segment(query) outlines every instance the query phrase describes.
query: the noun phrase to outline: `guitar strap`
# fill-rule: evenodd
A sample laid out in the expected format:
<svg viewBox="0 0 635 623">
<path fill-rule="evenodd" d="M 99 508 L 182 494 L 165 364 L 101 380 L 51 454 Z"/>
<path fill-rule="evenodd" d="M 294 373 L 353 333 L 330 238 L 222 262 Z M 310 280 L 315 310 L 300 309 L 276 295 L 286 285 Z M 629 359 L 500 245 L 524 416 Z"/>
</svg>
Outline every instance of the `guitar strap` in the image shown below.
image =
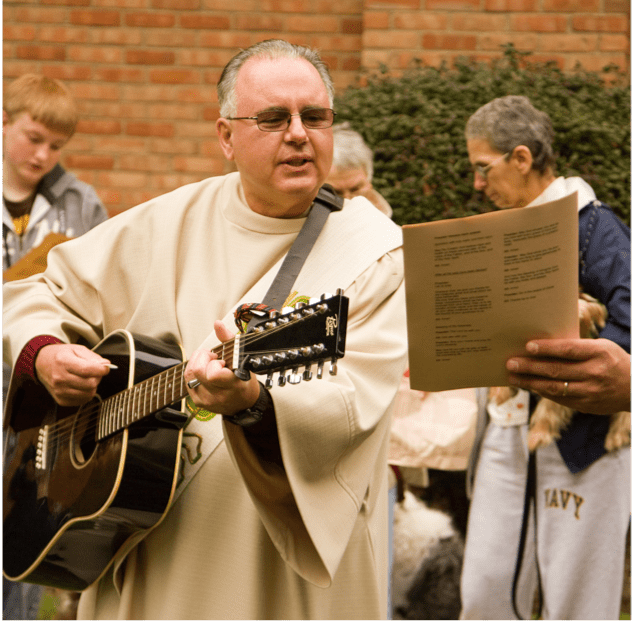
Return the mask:
<svg viewBox="0 0 635 623">
<path fill-rule="evenodd" d="M 343 199 L 336 194 L 330 185 L 325 184 L 320 189 L 314 201 L 312 208 L 306 221 L 287 254 L 272 284 L 266 294 L 262 302 L 266 305 L 280 311 L 290 292 L 302 267 L 321 231 L 331 211 L 340 211 L 343 206 Z M 255 315 L 247 326 L 249 327 L 259 319 Z"/>
</svg>

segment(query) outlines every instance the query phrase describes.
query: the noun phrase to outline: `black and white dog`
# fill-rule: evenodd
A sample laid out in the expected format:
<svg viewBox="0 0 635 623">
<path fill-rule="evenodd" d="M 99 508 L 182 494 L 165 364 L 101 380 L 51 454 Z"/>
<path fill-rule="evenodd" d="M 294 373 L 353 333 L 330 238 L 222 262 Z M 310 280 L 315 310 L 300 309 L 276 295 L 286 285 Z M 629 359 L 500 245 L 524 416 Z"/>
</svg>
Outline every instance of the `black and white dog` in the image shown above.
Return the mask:
<svg viewBox="0 0 635 623">
<path fill-rule="evenodd" d="M 430 508 L 417 496 L 406 489 L 403 499 L 395 505 L 393 541 L 392 593 L 393 619 L 423 619 L 427 620 L 458 619 L 461 607 L 460 596 L 460 578 L 463 555 L 463 538 L 453 525 L 452 517 L 444 512 Z"/>
</svg>

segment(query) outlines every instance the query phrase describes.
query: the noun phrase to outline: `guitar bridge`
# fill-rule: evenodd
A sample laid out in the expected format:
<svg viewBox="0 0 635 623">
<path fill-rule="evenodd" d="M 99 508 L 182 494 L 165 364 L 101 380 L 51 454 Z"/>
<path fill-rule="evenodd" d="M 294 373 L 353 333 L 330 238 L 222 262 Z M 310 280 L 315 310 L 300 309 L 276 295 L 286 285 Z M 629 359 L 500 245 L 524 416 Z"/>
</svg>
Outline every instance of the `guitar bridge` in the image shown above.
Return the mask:
<svg viewBox="0 0 635 623">
<path fill-rule="evenodd" d="M 48 436 L 48 431 L 49 425 L 39 429 L 36 451 L 35 464 L 35 468 L 44 470 L 46 465 L 47 456 Z"/>
</svg>

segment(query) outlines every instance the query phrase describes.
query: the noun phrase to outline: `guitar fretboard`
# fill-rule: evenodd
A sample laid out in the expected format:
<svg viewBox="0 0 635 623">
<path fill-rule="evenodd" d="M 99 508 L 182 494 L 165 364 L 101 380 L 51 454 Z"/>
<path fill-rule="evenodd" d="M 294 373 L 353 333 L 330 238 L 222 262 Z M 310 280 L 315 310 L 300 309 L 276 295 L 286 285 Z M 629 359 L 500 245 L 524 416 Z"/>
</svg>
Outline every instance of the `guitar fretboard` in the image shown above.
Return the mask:
<svg viewBox="0 0 635 623">
<path fill-rule="evenodd" d="M 174 366 L 108 398 L 101 403 L 98 419 L 98 428 L 97 435 L 99 441 L 164 408 L 188 396 L 184 372 L 188 362 L 184 362 Z M 232 369 L 232 360 L 234 348 L 234 341 L 228 341 L 211 351 L 225 361 L 228 368 Z"/>
</svg>

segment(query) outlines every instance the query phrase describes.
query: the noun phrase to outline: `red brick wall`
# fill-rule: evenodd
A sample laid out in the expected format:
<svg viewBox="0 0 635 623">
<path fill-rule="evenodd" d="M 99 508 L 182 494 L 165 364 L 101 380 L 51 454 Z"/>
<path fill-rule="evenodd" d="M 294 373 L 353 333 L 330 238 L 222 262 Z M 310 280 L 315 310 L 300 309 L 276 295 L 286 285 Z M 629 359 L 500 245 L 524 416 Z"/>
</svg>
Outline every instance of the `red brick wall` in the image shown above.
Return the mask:
<svg viewBox="0 0 635 623">
<path fill-rule="evenodd" d="M 223 66 L 238 49 L 267 38 L 278 37 L 319 48 L 331 68 L 338 89 L 357 82 L 362 68 L 374 69 L 380 62 L 399 72 L 416 56 L 431 65 L 462 55 L 485 59 L 500 55 L 500 45 L 512 41 L 519 49 L 532 51 L 535 59 L 554 59 L 567 71 L 578 61 L 594 71 L 611 62 L 626 70 L 630 62 L 630 0 L 231 0 L 4 0 L 4 80 L 9 80 L 27 72 L 38 72 L 65 80 L 81 103 L 82 119 L 78 131 L 64 151 L 63 164 L 82 179 L 94 185 L 111 215 L 184 184 L 227 170 L 216 140 L 214 122 L 218 115 L 215 85 Z"/>
<path fill-rule="evenodd" d="M 421 59 L 426 65 L 437 65 L 444 60 L 449 62 L 462 55 L 484 60 L 500 55 L 501 46 L 512 41 L 517 49 L 532 52 L 530 59 L 536 61 L 553 60 L 565 71 L 573 70 L 578 62 L 586 69 L 597 71 L 612 63 L 623 69 L 629 69 L 630 29 L 630 0 L 365 0 L 364 25 L 361 62 L 364 67 L 372 67 L 382 63 L 393 69 L 405 69 L 414 57 Z"/>
</svg>

